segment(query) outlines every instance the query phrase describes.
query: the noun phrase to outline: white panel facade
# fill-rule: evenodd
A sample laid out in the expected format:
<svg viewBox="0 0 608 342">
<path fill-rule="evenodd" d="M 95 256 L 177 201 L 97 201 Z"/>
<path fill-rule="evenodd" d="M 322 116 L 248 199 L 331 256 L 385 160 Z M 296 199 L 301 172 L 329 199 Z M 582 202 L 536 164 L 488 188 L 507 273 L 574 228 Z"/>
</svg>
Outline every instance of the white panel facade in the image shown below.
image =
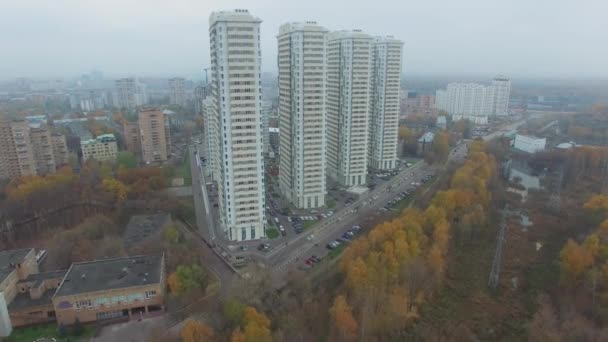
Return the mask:
<svg viewBox="0 0 608 342">
<path fill-rule="evenodd" d="M 370 88 L 370 81 L 372 65 L 372 37 L 359 31 L 341 31 L 328 33 L 327 54 L 327 96 L 326 100 L 327 116 L 327 174 L 344 186 L 362 185 L 366 183 L 368 156 Z"/>
<path fill-rule="evenodd" d="M 325 58 L 327 30 L 313 22 L 305 23 L 288 23 L 280 27 L 278 39 L 279 88 L 280 150 L 279 180 L 281 191 L 296 208 L 317 208 L 325 205 L 326 183 L 326 162 L 325 157 L 326 141 L 325 128 L 326 124 L 325 111 Z"/>
<path fill-rule="evenodd" d="M 220 222 L 229 240 L 238 241 L 259 239 L 265 236 L 265 196 L 263 154 L 263 142 L 261 112 L 261 82 L 260 19 L 253 16 L 246 10 L 236 10 L 228 12 L 213 12 L 210 17 L 210 40 L 212 79 L 212 96 L 214 100 L 214 109 L 217 113 L 219 133 L 217 138 L 219 149 L 217 153 L 220 170 L 217 180 L 219 200 Z"/>
<path fill-rule="evenodd" d="M 379 37 L 374 40 L 372 47 L 372 74 L 370 82 L 370 108 L 369 165 L 372 169 L 381 170 L 390 170 L 395 168 L 397 156 L 397 150 L 400 103 L 399 99 L 403 42 L 390 37 Z"/>
</svg>

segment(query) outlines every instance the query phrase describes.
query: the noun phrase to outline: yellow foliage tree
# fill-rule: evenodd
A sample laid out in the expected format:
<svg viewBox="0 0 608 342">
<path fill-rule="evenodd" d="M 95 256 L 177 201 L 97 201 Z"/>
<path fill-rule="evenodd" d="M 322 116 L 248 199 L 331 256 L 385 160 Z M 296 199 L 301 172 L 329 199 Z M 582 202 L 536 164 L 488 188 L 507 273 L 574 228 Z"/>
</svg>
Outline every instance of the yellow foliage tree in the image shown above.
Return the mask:
<svg viewBox="0 0 608 342">
<path fill-rule="evenodd" d="M 211 342 L 216 341 L 215 337 L 215 333 L 213 329 L 206 324 L 202 322 L 190 319 L 184 325 L 181 331 L 181 337 L 184 342 Z"/>
<path fill-rule="evenodd" d="M 357 334 L 358 325 L 353 315 L 352 310 L 344 296 L 340 295 L 335 300 L 330 312 L 333 322 L 342 340 L 349 340 L 355 338 Z"/>
<path fill-rule="evenodd" d="M 102 185 L 104 189 L 105 190 L 109 192 L 114 194 L 118 199 L 123 200 L 127 198 L 128 191 L 128 187 L 120 181 L 116 179 L 112 178 L 107 178 L 103 180 Z"/>
<path fill-rule="evenodd" d="M 181 291 L 181 283 L 178 276 L 176 272 L 172 272 L 168 277 L 167 279 L 167 283 L 171 292 L 172 293 L 176 295 L 180 293 Z"/>
<path fill-rule="evenodd" d="M 570 238 L 560 253 L 560 274 L 561 278 L 560 280 L 562 285 L 569 287 L 576 285 L 582 278 L 585 272 L 589 270 L 593 263 L 593 257 L 591 253 Z"/>
</svg>

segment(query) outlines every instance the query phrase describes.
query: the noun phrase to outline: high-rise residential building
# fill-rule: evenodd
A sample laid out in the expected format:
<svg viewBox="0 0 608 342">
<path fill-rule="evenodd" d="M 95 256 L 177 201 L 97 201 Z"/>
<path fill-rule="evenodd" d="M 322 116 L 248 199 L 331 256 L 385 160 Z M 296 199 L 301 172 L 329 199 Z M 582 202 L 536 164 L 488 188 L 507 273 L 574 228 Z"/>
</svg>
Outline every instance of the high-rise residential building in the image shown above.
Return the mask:
<svg viewBox="0 0 608 342">
<path fill-rule="evenodd" d="M 446 90 L 437 90 L 436 95 L 435 106 L 437 109 L 444 110 L 452 115 L 479 116 L 506 115 L 508 112 L 508 106 L 511 84 L 510 80 L 504 77 L 496 77 L 489 86 L 475 83 L 448 83 Z"/>
<path fill-rule="evenodd" d="M 203 124 L 205 131 L 205 143 L 207 147 L 207 156 L 208 156 L 206 169 L 207 171 L 207 175 L 211 181 L 219 181 L 218 175 L 221 173 L 219 161 L 220 144 L 218 114 L 214 106 L 214 101 L 212 97 L 208 97 L 202 102 Z"/>
<path fill-rule="evenodd" d="M 288 23 L 280 26 L 278 39 L 279 97 L 280 145 L 279 181 L 281 191 L 296 208 L 315 208 L 325 205 L 326 183 L 326 162 L 325 157 L 326 141 L 325 128 L 326 124 L 325 113 L 325 58 L 327 34 L 328 30 L 314 22 Z"/>
<path fill-rule="evenodd" d="M 265 197 L 261 108 L 261 80 L 260 19 L 251 15 L 247 10 L 235 10 L 235 11 L 215 12 L 211 14 L 209 22 L 213 106 L 217 114 L 219 133 L 217 137 L 219 143 L 218 160 L 221 170 L 217 178 L 220 217 L 220 221 L 228 240 L 237 241 L 258 239 L 265 236 Z"/>
<path fill-rule="evenodd" d="M 14 146 L 14 158 L 11 163 L 19 170 L 19 176 L 24 177 L 22 176 L 36 175 L 36 166 L 30 134 L 30 130 L 29 123 L 24 120 L 20 120 L 11 122 L 11 128 Z"/>
<path fill-rule="evenodd" d="M 30 130 L 30 136 L 32 144 L 35 164 L 36 166 L 36 173 L 39 175 L 49 174 L 55 172 L 56 168 L 53 146 L 52 134 L 48 127 L 42 125 L 38 127 L 32 127 Z"/>
<path fill-rule="evenodd" d="M 136 156 L 141 156 L 141 148 L 140 135 L 139 122 L 123 122 L 123 135 L 127 150 Z"/>
<path fill-rule="evenodd" d="M 335 179 L 343 186 L 364 185 L 366 181 L 368 162 L 368 142 L 370 93 L 370 83 L 372 60 L 372 50 L 373 38 L 367 34 L 357 30 L 333 32 L 328 34 L 327 52 L 327 82 L 326 86 L 327 134 L 327 171 L 329 176 Z"/>
<path fill-rule="evenodd" d="M 33 123 L 23 120 L 11 121 L 6 116 L 0 115 L 0 179 L 7 178 L 15 178 L 33 175 L 43 175 L 55 172 L 58 167 L 67 163 L 68 159 L 66 141 L 65 136 L 52 133 L 47 125 L 40 123 Z"/>
<path fill-rule="evenodd" d="M 143 108 L 138 111 L 138 126 L 139 126 L 142 161 L 147 164 L 154 163 L 161 163 L 166 161 L 170 153 L 170 132 L 169 119 L 167 115 L 157 108 Z"/>
<path fill-rule="evenodd" d="M 0 179 L 7 179 L 13 177 L 13 169 L 11 166 L 10 160 L 14 152 L 14 144 L 12 136 L 11 121 L 5 113 L 0 112 Z"/>
<path fill-rule="evenodd" d="M 55 159 L 55 164 L 57 168 L 68 163 L 69 161 L 69 153 L 66 139 L 65 135 L 61 134 L 52 134 L 51 136 L 53 152 L 53 155 Z"/>
<path fill-rule="evenodd" d="M 493 113 L 496 115 L 508 115 L 509 98 L 510 100 L 511 81 L 507 77 L 501 76 L 497 76 L 492 80 L 492 85 L 494 92 L 494 104 Z"/>
<path fill-rule="evenodd" d="M 263 153 L 266 155 L 269 151 L 269 121 L 272 114 L 272 102 L 267 100 L 262 100 L 262 119 L 263 141 Z"/>
<path fill-rule="evenodd" d="M 146 85 L 131 77 L 132 78 L 124 78 L 115 81 L 115 88 L 113 94 L 113 98 L 114 106 L 121 108 L 127 108 L 132 109 L 147 103 L 147 96 Z"/>
<path fill-rule="evenodd" d="M 400 106 L 400 86 L 403 42 L 391 37 L 379 37 L 374 39 L 372 47 L 372 74 L 371 79 L 369 119 L 370 124 L 369 141 L 369 165 L 372 169 L 381 170 L 387 170 L 394 169 L 396 165 Z"/>
<path fill-rule="evenodd" d="M 203 101 L 210 95 L 211 91 L 210 83 L 205 85 L 200 85 L 194 88 L 194 101 L 195 113 L 199 115 L 202 115 L 203 109 Z"/>
<path fill-rule="evenodd" d="M 81 149 L 83 157 L 83 161 L 88 161 L 86 160 L 93 159 L 99 161 L 112 161 L 116 160 L 117 154 L 117 144 L 115 136 L 112 134 L 105 134 L 95 137 L 97 138 L 81 141 Z"/>
<path fill-rule="evenodd" d="M 184 78 L 175 77 L 168 80 L 169 88 L 170 104 L 178 105 L 184 107 L 185 107 L 186 103 L 185 82 Z"/>
</svg>

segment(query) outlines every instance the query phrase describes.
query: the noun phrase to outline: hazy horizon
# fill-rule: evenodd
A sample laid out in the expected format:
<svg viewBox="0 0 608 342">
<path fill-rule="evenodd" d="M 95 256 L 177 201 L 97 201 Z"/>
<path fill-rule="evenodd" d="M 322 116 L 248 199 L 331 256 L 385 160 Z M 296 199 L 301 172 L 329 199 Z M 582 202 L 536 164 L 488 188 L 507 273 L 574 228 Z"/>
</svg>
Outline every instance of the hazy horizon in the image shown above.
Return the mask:
<svg viewBox="0 0 608 342">
<path fill-rule="evenodd" d="M 98 68 L 108 78 L 135 75 L 141 77 L 161 77 L 178 76 L 200 79 L 209 63 L 208 18 L 212 11 L 246 8 L 254 15 L 262 19 L 262 71 L 276 72 L 276 36 L 279 26 L 285 22 L 314 20 L 331 30 L 360 29 L 372 35 L 391 35 L 404 41 L 403 72 L 408 75 L 490 77 L 501 73 L 514 78 L 579 79 L 608 79 L 607 46 L 600 43 L 608 40 L 608 33 L 603 22 L 603 14 L 608 8 L 608 4 L 598 1 L 592 1 L 581 4 L 561 0 L 530 2 L 518 0 L 503 2 L 464 0 L 458 2 L 438 1 L 407 3 L 395 1 L 360 2 L 346 1 L 323 2 L 314 0 L 304 2 L 286 1 L 278 3 L 268 0 L 252 1 L 207 1 L 177 0 L 170 3 L 155 0 L 144 2 L 129 0 L 86 1 L 60 0 L 54 2 L 24 0 L 0 5 L 0 31 L 11 33 L 4 37 L 0 79 L 9 79 L 17 77 L 40 78 L 72 77 Z"/>
</svg>

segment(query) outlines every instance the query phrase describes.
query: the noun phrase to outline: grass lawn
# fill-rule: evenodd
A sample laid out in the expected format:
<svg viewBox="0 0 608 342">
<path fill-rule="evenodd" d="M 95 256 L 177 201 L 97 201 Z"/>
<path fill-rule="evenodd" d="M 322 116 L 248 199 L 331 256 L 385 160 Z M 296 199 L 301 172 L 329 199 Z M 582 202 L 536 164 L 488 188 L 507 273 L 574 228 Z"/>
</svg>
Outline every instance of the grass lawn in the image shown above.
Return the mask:
<svg viewBox="0 0 608 342">
<path fill-rule="evenodd" d="M 191 167 L 190 162 L 190 153 L 186 153 L 186 155 L 183 162 L 180 165 L 179 164 L 175 170 L 175 177 L 180 177 L 184 178 L 184 185 L 189 187 L 192 183 Z"/>
<path fill-rule="evenodd" d="M 303 229 L 306 230 L 312 227 L 317 224 L 318 221 L 303 221 Z"/>
<path fill-rule="evenodd" d="M 329 197 L 326 200 L 326 205 L 328 209 L 332 209 L 335 208 L 336 204 L 336 202 L 333 198 Z"/>
<path fill-rule="evenodd" d="M 94 333 L 94 327 L 90 326 L 83 326 L 83 333 L 79 336 L 74 336 L 70 334 L 65 338 L 59 338 L 57 332 L 57 323 L 50 323 L 48 324 L 38 325 L 27 327 L 14 329 L 12 333 L 9 337 L 3 339 L 4 342 L 31 342 L 44 337 L 52 337 L 57 339 L 57 341 L 63 342 L 68 340 L 73 341 L 88 341 Z M 69 327 L 67 330 L 69 333 Z"/>
<path fill-rule="evenodd" d="M 277 228 L 272 227 L 266 229 L 266 234 L 269 239 L 274 239 L 278 238 L 280 234 Z"/>
<path fill-rule="evenodd" d="M 327 256 L 330 260 L 335 258 L 339 257 L 346 247 L 346 243 L 345 245 L 344 243 L 334 249 L 330 250 Z"/>
</svg>

